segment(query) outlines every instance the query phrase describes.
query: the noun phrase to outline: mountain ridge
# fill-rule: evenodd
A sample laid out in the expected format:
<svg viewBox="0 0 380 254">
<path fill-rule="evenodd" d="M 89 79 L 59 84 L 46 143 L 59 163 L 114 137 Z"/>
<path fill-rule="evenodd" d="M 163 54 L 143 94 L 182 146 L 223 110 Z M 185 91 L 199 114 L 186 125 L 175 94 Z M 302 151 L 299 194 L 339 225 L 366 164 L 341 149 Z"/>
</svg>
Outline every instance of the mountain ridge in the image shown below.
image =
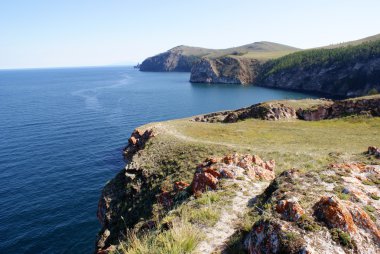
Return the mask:
<svg viewBox="0 0 380 254">
<path fill-rule="evenodd" d="M 265 41 L 261 41 L 230 48 L 222 49 L 211 49 L 199 47 L 195 47 L 184 45 L 180 45 L 172 48 L 167 51 L 145 59 L 139 66 L 141 71 L 157 71 L 162 72 L 173 71 L 190 72 L 193 66 L 203 58 L 215 59 L 221 57 L 232 55 L 233 56 L 248 58 L 253 58 L 261 60 L 266 60 L 274 57 L 278 57 L 300 50 L 300 49 L 291 46 Z"/>
</svg>

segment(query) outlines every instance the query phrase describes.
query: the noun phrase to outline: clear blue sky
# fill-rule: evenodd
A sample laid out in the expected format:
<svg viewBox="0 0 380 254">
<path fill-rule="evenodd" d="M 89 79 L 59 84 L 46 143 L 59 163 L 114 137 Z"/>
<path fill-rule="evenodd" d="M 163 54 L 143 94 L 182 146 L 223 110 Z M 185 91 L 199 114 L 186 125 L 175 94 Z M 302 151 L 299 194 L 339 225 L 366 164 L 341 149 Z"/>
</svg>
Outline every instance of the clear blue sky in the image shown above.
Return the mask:
<svg viewBox="0 0 380 254">
<path fill-rule="evenodd" d="M 225 48 L 264 40 L 282 43 L 302 48 L 308 48 L 352 40 L 380 33 L 380 0 L 317 0 L 313 1 L 297 0 L 268 0 L 264 1 L 248 0 L 150 0 L 8 0 L 0 1 L 0 69 L 11 68 L 106 65 L 124 62 L 140 62 L 147 57 L 181 44 L 215 48 Z"/>
</svg>

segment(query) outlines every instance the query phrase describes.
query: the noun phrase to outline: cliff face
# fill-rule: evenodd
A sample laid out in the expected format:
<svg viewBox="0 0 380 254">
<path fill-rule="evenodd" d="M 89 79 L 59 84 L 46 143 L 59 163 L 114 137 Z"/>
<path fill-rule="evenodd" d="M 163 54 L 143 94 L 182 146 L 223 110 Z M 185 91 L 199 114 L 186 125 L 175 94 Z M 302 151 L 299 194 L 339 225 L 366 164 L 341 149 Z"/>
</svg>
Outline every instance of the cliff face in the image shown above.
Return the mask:
<svg viewBox="0 0 380 254">
<path fill-rule="evenodd" d="M 228 57 L 222 58 L 214 59 L 203 59 L 195 64 L 191 71 L 190 82 L 197 83 L 217 83 L 240 84 L 248 84 L 253 83 L 258 73 L 260 65 L 259 61 L 255 59 Z"/>
<path fill-rule="evenodd" d="M 317 65 L 310 68 L 306 68 L 301 65 L 274 73 L 264 77 L 259 76 L 257 85 L 268 87 L 291 89 L 314 92 L 319 92 L 327 94 L 346 97 L 347 96 L 351 97 L 365 95 L 372 89 L 380 90 L 380 57 L 365 61 L 355 61 L 357 62 L 344 63 L 337 61 L 331 64 L 325 65 Z"/>
<path fill-rule="evenodd" d="M 181 51 L 170 51 L 151 57 L 150 57 L 143 61 L 139 67 L 141 71 L 164 72 L 176 71 L 179 72 L 190 72 L 193 64 L 199 61 L 199 57 L 193 56 L 187 56 L 182 54 Z"/>
<path fill-rule="evenodd" d="M 296 119 L 311 121 L 317 121 L 327 119 L 341 118 L 341 117 L 362 115 L 376 117 L 380 116 L 380 95 L 375 95 L 371 96 L 361 97 L 358 98 L 334 101 L 325 99 L 311 100 L 308 99 L 295 101 L 275 101 L 256 104 L 249 107 L 240 109 L 233 111 L 227 111 L 212 113 L 201 116 L 197 116 L 193 120 L 197 122 L 207 122 L 214 123 L 216 122 L 231 123 L 251 118 L 266 120 L 273 120 Z"/>
</svg>

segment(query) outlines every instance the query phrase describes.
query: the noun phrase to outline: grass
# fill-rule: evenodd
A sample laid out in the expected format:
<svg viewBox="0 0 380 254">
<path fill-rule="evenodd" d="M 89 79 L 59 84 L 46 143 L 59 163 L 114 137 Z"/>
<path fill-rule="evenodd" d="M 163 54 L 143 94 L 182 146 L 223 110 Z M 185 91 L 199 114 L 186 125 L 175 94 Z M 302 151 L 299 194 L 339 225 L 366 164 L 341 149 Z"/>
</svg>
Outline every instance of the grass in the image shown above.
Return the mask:
<svg viewBox="0 0 380 254">
<path fill-rule="evenodd" d="M 149 232 L 145 234 L 140 236 L 133 232 L 129 232 L 127 236 L 127 241 L 120 243 L 120 250 L 116 253 L 131 254 L 178 254 L 191 253 L 195 248 L 200 240 L 201 240 L 201 236 L 198 231 L 194 226 L 189 223 L 185 222 L 181 222 L 176 224 L 169 230 L 157 233 L 158 232 Z"/>
<path fill-rule="evenodd" d="M 220 212 L 209 207 L 206 208 L 196 209 L 188 211 L 189 220 L 192 224 L 193 223 L 199 224 L 211 227 L 212 226 L 216 224 L 220 217 Z"/>
<path fill-rule="evenodd" d="M 209 192 L 202 194 L 202 196 L 201 197 L 196 199 L 195 202 L 196 204 L 203 205 L 210 205 L 217 202 L 221 200 L 221 198 L 220 193 L 213 191 L 209 191 Z"/>
<path fill-rule="evenodd" d="M 337 228 L 334 228 L 330 230 L 331 236 L 332 234 L 332 239 L 337 242 L 344 246 L 349 248 L 353 248 L 354 247 L 354 243 L 351 238 L 349 234 Z"/>
<path fill-rule="evenodd" d="M 186 119 L 173 121 L 164 123 L 170 128 L 174 128 L 181 133 L 193 139 L 196 139 L 206 143 L 212 149 L 213 145 L 229 148 L 231 152 L 235 151 L 255 153 L 260 155 L 265 158 L 274 158 L 281 170 L 295 167 L 299 168 L 314 169 L 327 164 L 333 159 L 336 160 L 336 156 L 332 157 L 329 153 L 332 151 L 339 155 L 340 158 L 345 158 L 354 154 L 360 154 L 367 149 L 368 145 L 376 145 L 380 144 L 380 118 L 350 118 L 346 118 L 311 122 L 298 120 L 286 121 L 265 121 L 254 119 L 250 119 L 232 124 L 191 122 Z"/>
</svg>

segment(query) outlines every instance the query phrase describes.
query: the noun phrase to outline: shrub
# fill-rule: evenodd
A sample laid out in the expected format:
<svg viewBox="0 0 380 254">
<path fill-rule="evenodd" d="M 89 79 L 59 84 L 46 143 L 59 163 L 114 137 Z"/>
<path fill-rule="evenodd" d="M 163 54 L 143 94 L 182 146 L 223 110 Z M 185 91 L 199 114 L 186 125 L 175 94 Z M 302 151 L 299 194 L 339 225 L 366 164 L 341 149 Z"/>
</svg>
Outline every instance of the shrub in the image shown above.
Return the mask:
<svg viewBox="0 0 380 254">
<path fill-rule="evenodd" d="M 369 90 L 368 95 L 374 95 L 379 94 L 378 90 L 375 88 L 371 88 L 373 89 Z"/>
</svg>

